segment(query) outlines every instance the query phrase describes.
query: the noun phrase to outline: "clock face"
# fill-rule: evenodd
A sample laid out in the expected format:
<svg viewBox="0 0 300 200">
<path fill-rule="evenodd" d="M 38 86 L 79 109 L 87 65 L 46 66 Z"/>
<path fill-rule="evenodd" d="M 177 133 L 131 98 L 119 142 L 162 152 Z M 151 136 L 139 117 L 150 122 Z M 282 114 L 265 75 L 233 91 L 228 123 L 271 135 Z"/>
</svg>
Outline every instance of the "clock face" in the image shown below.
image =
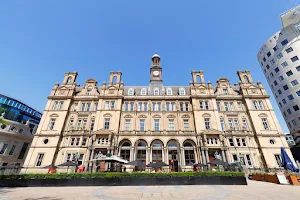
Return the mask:
<svg viewBox="0 0 300 200">
<path fill-rule="evenodd" d="M 154 76 L 158 76 L 159 74 L 159 72 L 158 71 L 154 71 L 153 74 Z"/>
</svg>

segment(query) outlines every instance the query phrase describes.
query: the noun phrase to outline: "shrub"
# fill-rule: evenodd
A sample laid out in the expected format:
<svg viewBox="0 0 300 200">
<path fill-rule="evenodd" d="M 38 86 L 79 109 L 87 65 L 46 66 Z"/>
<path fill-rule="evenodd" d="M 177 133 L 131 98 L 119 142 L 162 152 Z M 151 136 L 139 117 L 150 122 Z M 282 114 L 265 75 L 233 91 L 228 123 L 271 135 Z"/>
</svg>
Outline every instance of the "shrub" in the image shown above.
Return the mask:
<svg viewBox="0 0 300 200">
<path fill-rule="evenodd" d="M 244 176 L 244 172 L 223 172 L 213 171 L 210 171 L 206 172 L 181 172 L 159 173 L 155 173 L 135 172 L 131 173 L 121 172 L 109 172 L 87 173 L 65 173 L 43 174 L 29 174 L 7 175 L 0 175 L 0 180 L 3 179 L 57 179 L 78 178 L 119 178 L 126 177 L 130 178 L 135 177 L 188 177 L 209 176 Z"/>
</svg>

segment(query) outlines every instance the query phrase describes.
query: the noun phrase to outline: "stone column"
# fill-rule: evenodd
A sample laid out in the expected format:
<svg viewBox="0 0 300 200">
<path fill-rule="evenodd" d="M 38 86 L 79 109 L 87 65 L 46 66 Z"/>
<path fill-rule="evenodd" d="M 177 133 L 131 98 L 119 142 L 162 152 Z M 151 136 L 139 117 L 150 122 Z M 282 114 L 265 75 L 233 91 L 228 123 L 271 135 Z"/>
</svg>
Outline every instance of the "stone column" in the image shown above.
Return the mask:
<svg viewBox="0 0 300 200">
<path fill-rule="evenodd" d="M 209 157 L 208 150 L 205 150 L 206 158 L 208 164 L 209 161 Z"/>
<path fill-rule="evenodd" d="M 227 159 L 227 162 L 231 162 L 231 158 L 228 150 L 226 151 L 225 151 Z"/>
<path fill-rule="evenodd" d="M 181 147 L 181 156 L 182 162 L 182 166 L 186 165 L 185 160 L 184 148 Z"/>
<path fill-rule="evenodd" d="M 92 162 L 90 162 L 89 167 L 90 168 L 89 171 L 92 172 L 93 172 L 94 161 Z M 95 152 L 94 148 L 92 151 L 91 149 L 91 157 L 90 158 L 91 160 L 94 159 L 94 150 Z"/>
<path fill-rule="evenodd" d="M 202 158 L 202 163 L 205 164 L 206 164 L 206 158 L 204 152 L 204 150 L 201 150 Z"/>
<path fill-rule="evenodd" d="M 134 156 L 134 148 L 132 146 L 130 149 L 130 157 L 129 161 L 134 161 L 134 158 L 133 160 Z"/>
<path fill-rule="evenodd" d="M 225 154 L 223 149 L 222 152 L 222 158 L 225 163 L 226 161 L 226 159 Z"/>
<path fill-rule="evenodd" d="M 146 150 L 147 155 L 146 158 L 146 164 L 150 163 L 150 162 L 151 158 L 150 160 L 152 152 L 150 147 L 149 146 Z"/>
</svg>

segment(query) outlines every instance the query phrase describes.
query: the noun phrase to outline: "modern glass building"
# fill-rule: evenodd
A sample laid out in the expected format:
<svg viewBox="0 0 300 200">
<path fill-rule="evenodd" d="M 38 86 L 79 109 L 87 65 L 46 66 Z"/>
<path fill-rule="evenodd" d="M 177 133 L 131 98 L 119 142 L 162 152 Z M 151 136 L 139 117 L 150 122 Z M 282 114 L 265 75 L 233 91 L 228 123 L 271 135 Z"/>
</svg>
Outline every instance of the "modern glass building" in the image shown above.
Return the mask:
<svg viewBox="0 0 300 200">
<path fill-rule="evenodd" d="M 4 118 L 10 120 L 25 124 L 28 120 L 38 125 L 43 114 L 38 111 L 25 104 L 20 101 L 2 94 L 0 94 L 0 113 L 6 112 L 5 113 Z"/>
</svg>

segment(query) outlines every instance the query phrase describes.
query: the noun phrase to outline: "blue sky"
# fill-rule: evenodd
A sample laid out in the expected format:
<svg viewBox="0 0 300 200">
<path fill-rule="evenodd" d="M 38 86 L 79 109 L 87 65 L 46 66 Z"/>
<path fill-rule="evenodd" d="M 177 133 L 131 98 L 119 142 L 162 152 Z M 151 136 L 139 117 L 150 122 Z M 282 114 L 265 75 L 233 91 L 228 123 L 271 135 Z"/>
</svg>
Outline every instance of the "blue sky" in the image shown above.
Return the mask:
<svg viewBox="0 0 300 200">
<path fill-rule="evenodd" d="M 95 78 L 99 84 L 108 80 L 110 71 L 122 71 L 125 85 L 148 85 L 151 57 L 155 50 L 161 55 L 162 61 L 164 85 L 188 85 L 191 80 L 190 71 L 195 70 L 204 70 L 206 81 L 210 81 L 214 84 L 219 77 L 229 77 L 231 84 L 238 83 L 237 70 L 250 70 L 255 81 L 260 80 L 271 95 L 271 92 L 257 61 L 256 55 L 262 44 L 274 33 L 281 29 L 280 14 L 300 3 L 300 0 L 253 0 L 185 1 L 169 0 L 161 1 L 155 0 L 147 1 L 136 0 L 102 1 L 98 0 L 80 1 L 73 0 L 55 1 L 1 1 L 0 6 L 0 61 L 1 77 L 0 92 L 21 100 L 39 110 L 43 111 L 50 91 L 56 82 L 61 82 L 66 71 L 79 71 L 78 83 L 82 85 L 87 78 Z M 272 94 L 273 105 L 284 131 L 288 130 Z"/>
</svg>

